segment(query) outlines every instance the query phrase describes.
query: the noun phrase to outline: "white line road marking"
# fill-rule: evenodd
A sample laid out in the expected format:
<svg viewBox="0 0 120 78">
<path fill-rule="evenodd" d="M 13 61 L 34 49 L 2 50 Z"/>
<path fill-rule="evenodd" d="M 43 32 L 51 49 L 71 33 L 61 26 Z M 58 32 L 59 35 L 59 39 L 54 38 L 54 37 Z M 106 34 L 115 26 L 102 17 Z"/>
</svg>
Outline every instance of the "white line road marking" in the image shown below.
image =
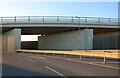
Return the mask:
<svg viewBox="0 0 120 78">
<path fill-rule="evenodd" d="M 93 65 L 105 67 L 114 69 L 118 69 L 116 70 L 120 69 L 120 68 L 111 66 L 99 64 L 88 62 L 78 61 L 70 59 L 65 59 L 67 60 L 76 62 L 80 62 Z"/>
<path fill-rule="evenodd" d="M 81 62 L 79 61 L 69 59 L 65 59 L 68 60 L 77 62 Z"/>
<path fill-rule="evenodd" d="M 44 57 L 36 57 L 38 58 L 45 59 Z"/>
<path fill-rule="evenodd" d="M 37 57 L 35 56 L 29 56 L 32 57 Z"/>
<path fill-rule="evenodd" d="M 79 61 L 74 60 L 70 59 L 65 59 L 67 60 L 76 62 L 80 62 L 93 65 L 105 67 L 114 69 L 118 69 L 116 70 L 120 69 L 120 68 L 111 66 L 99 64 L 89 62 Z M 44 59 L 46 58 L 40 57 L 36 57 L 39 58 Z M 30 57 L 34 57 L 36 56 L 32 56 Z"/>
<path fill-rule="evenodd" d="M 27 59 L 33 62 L 38 62 L 36 61 L 31 59 Z"/>
<path fill-rule="evenodd" d="M 56 73 L 61 76 L 65 76 L 64 75 L 53 69 L 47 66 L 45 66 L 46 68 Z"/>
<path fill-rule="evenodd" d="M 29 56 L 32 57 L 39 58 L 42 59 L 46 59 L 43 57 L 33 56 Z"/>
<path fill-rule="evenodd" d="M 89 63 L 85 62 L 84 63 L 93 65 L 106 67 L 116 69 L 120 69 L 120 68 L 111 66 L 99 64 L 93 63 L 87 62 Z"/>
</svg>

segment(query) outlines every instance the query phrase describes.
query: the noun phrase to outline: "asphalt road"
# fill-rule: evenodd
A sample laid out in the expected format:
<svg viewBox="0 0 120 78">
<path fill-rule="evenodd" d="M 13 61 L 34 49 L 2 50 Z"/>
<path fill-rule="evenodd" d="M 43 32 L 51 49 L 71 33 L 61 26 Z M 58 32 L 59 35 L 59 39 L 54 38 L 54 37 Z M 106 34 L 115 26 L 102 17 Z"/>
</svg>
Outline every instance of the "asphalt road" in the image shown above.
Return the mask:
<svg viewBox="0 0 120 78">
<path fill-rule="evenodd" d="M 118 70 L 120 70 L 118 67 L 114 66 L 110 66 L 101 64 L 97 64 L 93 63 L 82 62 L 67 60 L 63 58 L 56 58 L 45 56 L 41 56 L 37 54 L 24 54 L 20 53 L 20 54 L 15 53 L 11 54 L 4 53 L 3 55 L 2 53 L 2 72 L 3 76 L 61 76 L 65 77 L 70 76 L 118 76 Z"/>
</svg>

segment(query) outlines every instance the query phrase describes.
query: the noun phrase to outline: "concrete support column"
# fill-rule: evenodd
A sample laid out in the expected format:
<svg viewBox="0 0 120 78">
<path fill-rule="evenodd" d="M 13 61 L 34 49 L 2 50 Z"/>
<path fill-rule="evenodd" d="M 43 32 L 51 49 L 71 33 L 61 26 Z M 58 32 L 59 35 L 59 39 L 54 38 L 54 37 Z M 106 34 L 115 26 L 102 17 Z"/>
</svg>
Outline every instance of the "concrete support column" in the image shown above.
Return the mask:
<svg viewBox="0 0 120 78">
<path fill-rule="evenodd" d="M 2 27 L 0 25 L 0 53 L 2 53 Z"/>
<path fill-rule="evenodd" d="M 90 50 L 88 49 L 93 49 L 93 29 L 83 29 L 85 30 L 80 30 L 79 33 L 80 33 L 79 38 L 79 43 L 78 46 L 79 44 L 79 49 L 82 50 L 86 50 L 86 49 Z"/>
<path fill-rule="evenodd" d="M 0 77 L 2 78 L 2 28 L 0 24 Z"/>
<path fill-rule="evenodd" d="M 11 30 L 10 30 L 3 33 L 2 36 L 2 51 L 5 52 L 15 52 L 15 50 L 20 49 L 21 49 L 21 29 L 16 28 Z"/>
<path fill-rule="evenodd" d="M 58 33 L 54 34 L 51 34 L 44 36 L 38 38 L 38 49 L 47 49 L 62 50 L 76 50 L 83 49 L 81 50 L 89 49 L 93 49 L 93 29 L 85 29 L 81 30 L 73 31 Z"/>
</svg>

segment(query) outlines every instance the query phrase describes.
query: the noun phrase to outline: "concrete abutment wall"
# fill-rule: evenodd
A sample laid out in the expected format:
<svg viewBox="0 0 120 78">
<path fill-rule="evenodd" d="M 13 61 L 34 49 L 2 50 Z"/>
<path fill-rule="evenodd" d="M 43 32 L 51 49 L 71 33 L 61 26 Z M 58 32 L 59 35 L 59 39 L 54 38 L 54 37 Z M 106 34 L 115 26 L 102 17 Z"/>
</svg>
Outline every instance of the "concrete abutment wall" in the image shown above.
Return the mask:
<svg viewBox="0 0 120 78">
<path fill-rule="evenodd" d="M 93 29 L 84 29 L 82 30 L 72 31 L 59 33 L 53 34 L 48 35 L 41 37 L 38 38 L 38 49 L 46 49 L 61 50 L 74 50 L 83 49 L 81 50 L 89 49 L 93 49 Z"/>
<path fill-rule="evenodd" d="M 20 49 L 21 49 L 21 29 L 19 29 L 15 28 L 15 29 L 10 30 L 3 33 L 2 36 L 2 52 L 15 52 L 15 50 Z"/>
<path fill-rule="evenodd" d="M 114 32 L 110 32 L 98 34 L 94 35 L 93 43 L 94 42 L 93 44 L 94 48 L 92 48 L 96 50 L 97 48 L 97 50 L 102 49 L 102 50 L 109 49 L 120 49 L 120 45 L 119 47 L 120 41 L 119 42 L 120 38 L 120 32 L 118 31 Z"/>
</svg>

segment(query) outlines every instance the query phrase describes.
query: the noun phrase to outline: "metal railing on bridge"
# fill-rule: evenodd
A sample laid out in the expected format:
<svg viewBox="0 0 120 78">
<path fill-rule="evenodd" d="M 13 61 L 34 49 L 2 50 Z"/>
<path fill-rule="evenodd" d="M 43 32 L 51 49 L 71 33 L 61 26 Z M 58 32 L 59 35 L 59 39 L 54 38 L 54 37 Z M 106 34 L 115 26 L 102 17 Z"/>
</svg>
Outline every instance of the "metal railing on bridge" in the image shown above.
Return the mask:
<svg viewBox="0 0 120 78">
<path fill-rule="evenodd" d="M 1 21 L 0 19 L 0 22 L 5 23 L 46 23 L 50 24 L 48 23 L 59 24 L 79 24 L 77 25 L 84 24 L 95 24 L 102 25 L 100 24 L 105 25 L 118 25 L 118 19 L 116 18 L 107 18 L 93 17 L 85 17 L 71 16 L 17 16 L 13 17 L 0 17 Z"/>
</svg>

